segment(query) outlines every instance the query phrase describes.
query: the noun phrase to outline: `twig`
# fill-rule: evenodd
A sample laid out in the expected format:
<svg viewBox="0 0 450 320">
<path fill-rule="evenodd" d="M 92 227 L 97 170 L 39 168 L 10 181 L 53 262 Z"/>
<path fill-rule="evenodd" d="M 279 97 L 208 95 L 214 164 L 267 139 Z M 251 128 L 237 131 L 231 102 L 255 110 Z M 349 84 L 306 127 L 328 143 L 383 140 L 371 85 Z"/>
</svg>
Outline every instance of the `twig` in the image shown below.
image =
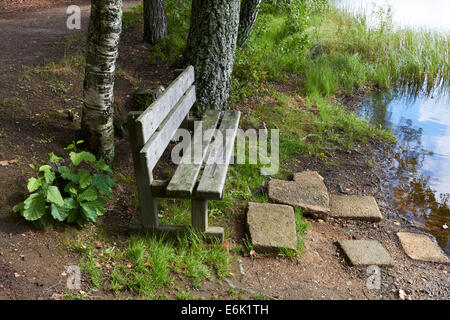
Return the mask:
<svg viewBox="0 0 450 320">
<path fill-rule="evenodd" d="M 224 277 L 224 281 L 229 285 L 231 289 L 243 291 L 253 295 L 257 295 L 257 294 L 266 296 L 267 297 L 272 300 L 277 300 L 276 298 L 267 294 L 263 293 L 257 292 L 251 289 L 238 286 L 233 284 L 229 279 L 225 278 Z"/>
<path fill-rule="evenodd" d="M 316 124 L 324 124 L 324 122 L 301 122 L 297 124 L 301 125 Z"/>
<path fill-rule="evenodd" d="M 303 141 L 310 137 L 316 136 L 320 136 L 317 134 L 309 134 L 307 135 L 301 139 Z"/>
</svg>

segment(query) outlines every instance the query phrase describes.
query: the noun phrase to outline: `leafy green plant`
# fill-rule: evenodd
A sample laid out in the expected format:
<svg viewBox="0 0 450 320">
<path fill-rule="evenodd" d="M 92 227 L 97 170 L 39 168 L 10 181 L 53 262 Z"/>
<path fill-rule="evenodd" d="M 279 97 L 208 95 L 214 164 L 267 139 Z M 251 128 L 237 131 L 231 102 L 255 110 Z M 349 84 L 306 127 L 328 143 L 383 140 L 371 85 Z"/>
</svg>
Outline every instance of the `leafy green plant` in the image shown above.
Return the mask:
<svg viewBox="0 0 450 320">
<path fill-rule="evenodd" d="M 99 216 L 104 215 L 104 207 L 107 201 L 105 197 L 113 198 L 112 188 L 115 183 L 110 176 L 113 172 L 103 159 L 97 160 L 93 154 L 85 151 L 77 152 L 76 147 L 84 141 L 80 140 L 69 145 L 65 150 L 70 150 L 69 156 L 70 162 L 69 166 L 64 165 L 67 161 L 51 152 L 49 156 L 49 163 L 38 167 L 33 164 L 29 165 L 35 172 L 35 176 L 28 179 L 27 188 L 30 194 L 26 200 L 14 206 L 13 211 L 18 212 L 27 220 L 43 227 L 51 224 L 55 221 L 73 223 L 83 225 L 88 222 L 95 222 Z"/>
</svg>

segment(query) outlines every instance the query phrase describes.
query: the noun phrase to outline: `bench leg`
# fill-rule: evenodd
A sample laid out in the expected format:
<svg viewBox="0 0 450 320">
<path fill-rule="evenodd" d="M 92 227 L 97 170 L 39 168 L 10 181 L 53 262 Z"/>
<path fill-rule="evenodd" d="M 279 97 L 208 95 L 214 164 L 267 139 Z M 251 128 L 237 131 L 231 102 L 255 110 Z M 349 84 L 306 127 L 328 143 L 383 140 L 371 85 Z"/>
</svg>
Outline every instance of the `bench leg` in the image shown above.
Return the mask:
<svg viewBox="0 0 450 320">
<path fill-rule="evenodd" d="M 141 201 L 140 199 L 141 206 L 140 211 L 142 222 L 144 228 L 158 228 L 159 226 L 159 221 L 157 213 L 157 204 L 156 199 L 152 198 Z"/>
<path fill-rule="evenodd" d="M 208 228 L 208 205 L 207 201 L 203 200 L 192 200 L 191 203 L 192 225 L 195 229 L 202 232 L 206 232 Z"/>
<path fill-rule="evenodd" d="M 191 200 L 192 220 L 192 224 L 193 228 L 199 231 L 204 233 L 207 242 L 220 243 L 224 243 L 224 229 L 220 227 L 213 227 L 208 226 L 208 205 L 207 201 L 203 200 Z"/>
</svg>

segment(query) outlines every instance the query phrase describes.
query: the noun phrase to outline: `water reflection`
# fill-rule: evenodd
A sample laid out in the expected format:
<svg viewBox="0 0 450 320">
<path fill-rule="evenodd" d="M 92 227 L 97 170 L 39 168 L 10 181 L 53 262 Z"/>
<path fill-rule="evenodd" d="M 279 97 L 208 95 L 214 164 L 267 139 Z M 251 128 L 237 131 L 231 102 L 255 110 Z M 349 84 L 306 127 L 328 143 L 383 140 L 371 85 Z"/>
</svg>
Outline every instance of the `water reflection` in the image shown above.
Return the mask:
<svg viewBox="0 0 450 320">
<path fill-rule="evenodd" d="M 398 140 L 396 148 L 395 164 L 392 168 L 394 180 L 390 190 L 392 196 L 398 209 L 402 212 L 414 223 L 435 236 L 440 245 L 450 255 L 450 241 L 449 230 L 444 229 L 443 224 L 450 225 L 450 205 L 449 201 L 450 185 L 450 87 L 442 86 L 438 89 L 429 90 L 412 86 L 405 85 L 398 88 L 382 92 L 373 92 L 367 97 L 359 111 L 359 116 L 366 118 L 375 126 L 381 125 L 392 130 Z"/>
<path fill-rule="evenodd" d="M 365 12 L 368 16 L 369 22 L 376 23 L 378 18 L 377 8 L 386 8 L 390 7 L 392 10 L 392 19 L 395 25 L 402 27 L 419 28 L 423 28 L 438 31 L 450 31 L 450 21 L 449 17 L 450 11 L 450 0 L 335 0 L 336 6 L 347 9 L 354 12 Z"/>
</svg>

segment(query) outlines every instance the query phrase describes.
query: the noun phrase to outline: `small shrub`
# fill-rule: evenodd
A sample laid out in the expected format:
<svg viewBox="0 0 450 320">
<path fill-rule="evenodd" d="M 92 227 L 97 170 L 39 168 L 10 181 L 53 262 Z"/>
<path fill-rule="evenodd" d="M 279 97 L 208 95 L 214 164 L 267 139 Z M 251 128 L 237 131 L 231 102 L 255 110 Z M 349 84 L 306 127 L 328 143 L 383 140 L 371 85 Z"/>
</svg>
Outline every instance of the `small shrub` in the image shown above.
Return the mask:
<svg viewBox="0 0 450 320">
<path fill-rule="evenodd" d="M 51 224 L 55 221 L 73 223 L 83 225 L 87 222 L 95 222 L 99 216 L 104 215 L 104 207 L 107 201 L 105 197 L 113 198 L 112 187 L 114 183 L 111 177 L 112 171 L 103 159 L 97 160 L 94 155 L 86 151 L 76 152 L 76 146 L 84 141 L 78 141 L 69 145 L 65 150 L 73 150 L 69 152 L 70 162 L 69 166 L 62 165 L 66 161 L 52 152 L 49 155 L 49 164 L 38 167 L 33 164 L 29 165 L 35 172 L 35 176 L 28 179 L 27 188 L 30 194 L 26 200 L 14 206 L 13 211 L 21 214 L 27 221 L 31 221 L 37 225 L 43 227 Z M 85 168 L 79 166 L 83 163 Z"/>
</svg>

